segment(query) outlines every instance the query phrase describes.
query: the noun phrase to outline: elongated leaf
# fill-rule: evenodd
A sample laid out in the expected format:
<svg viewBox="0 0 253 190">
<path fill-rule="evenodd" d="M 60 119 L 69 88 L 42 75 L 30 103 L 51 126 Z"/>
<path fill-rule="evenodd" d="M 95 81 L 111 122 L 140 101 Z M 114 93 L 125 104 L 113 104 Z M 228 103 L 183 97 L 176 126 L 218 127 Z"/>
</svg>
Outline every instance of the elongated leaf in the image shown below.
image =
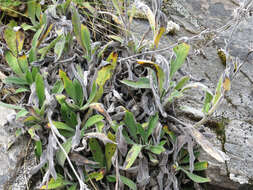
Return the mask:
<svg viewBox="0 0 253 190">
<path fill-rule="evenodd" d="M 4 81 L 4 83 L 9 84 L 26 85 L 30 84 L 25 80 L 21 78 L 17 77 L 15 77 L 9 76 L 11 77 L 7 77 Z"/>
<path fill-rule="evenodd" d="M 149 22 L 151 28 L 153 32 L 154 33 L 155 33 L 156 27 L 155 16 L 152 11 L 147 5 L 140 1 L 137 1 L 135 4 L 136 8 L 142 11 L 146 16 Z"/>
<path fill-rule="evenodd" d="M 20 110 L 25 109 L 20 106 L 13 105 L 11 104 L 7 104 L 3 102 L 0 101 L 0 106 L 12 109 L 15 109 Z"/>
<path fill-rule="evenodd" d="M 112 162 L 112 157 L 113 157 L 117 147 L 118 146 L 112 143 L 107 143 L 105 146 L 105 155 L 106 161 L 107 171 L 110 171 Z M 110 140 L 115 141 L 116 139 L 115 135 L 114 135 L 111 133 L 109 131 L 107 135 Z"/>
<path fill-rule="evenodd" d="M 127 185 L 130 189 L 135 190 L 137 190 L 137 187 L 135 183 L 130 179 L 126 177 L 120 175 L 120 179 L 123 184 Z M 109 175 L 106 177 L 109 182 L 116 182 L 116 176 L 114 175 Z"/>
<path fill-rule="evenodd" d="M 23 31 L 22 32 L 22 28 L 21 28 L 17 31 L 16 32 L 16 39 L 15 37 L 16 41 L 17 53 L 20 53 L 22 50 L 25 38 L 25 35 Z"/>
<path fill-rule="evenodd" d="M 30 1 L 26 4 L 28 4 L 28 15 L 33 25 L 36 25 L 35 15 L 36 13 L 36 1 Z"/>
<path fill-rule="evenodd" d="M 59 71 L 60 78 L 63 80 L 65 91 L 66 89 L 66 92 L 68 95 L 69 96 L 74 100 L 76 99 L 76 93 L 75 88 L 72 82 L 67 76 L 67 75 L 64 71 L 60 70 Z"/>
<path fill-rule="evenodd" d="M 27 58 L 25 54 L 23 54 L 23 55 L 18 57 L 18 62 L 21 69 L 23 73 L 25 73 L 29 72 L 29 70 Z"/>
<path fill-rule="evenodd" d="M 175 88 L 175 89 L 179 91 L 181 89 L 182 89 L 189 80 L 191 78 L 189 76 L 185 76 L 181 78 L 177 84 Z"/>
<path fill-rule="evenodd" d="M 160 27 L 156 34 L 155 33 L 154 40 L 154 47 L 155 49 L 159 47 L 158 46 L 160 39 L 166 30 L 165 27 Z"/>
<path fill-rule="evenodd" d="M 104 133 L 96 132 L 89 132 L 91 133 L 86 133 L 84 136 L 87 138 L 96 138 L 102 141 L 103 141 L 104 144 L 110 143 L 114 144 L 118 144 L 108 138 Z"/>
<path fill-rule="evenodd" d="M 75 103 L 79 106 L 82 106 L 84 98 L 83 90 L 81 85 L 80 82 L 76 79 L 74 79 L 73 84 L 75 92 L 75 96 L 74 99 Z"/>
<path fill-rule="evenodd" d="M 206 92 L 207 92 L 212 95 L 212 91 L 205 85 L 199 82 L 194 82 L 196 83 L 190 83 L 184 86 L 184 87 L 181 91 L 183 92 L 188 89 L 194 88 L 198 88 Z"/>
<path fill-rule="evenodd" d="M 23 109 L 19 111 L 16 115 L 16 120 L 21 117 L 22 117 L 26 116 L 29 112 L 27 110 Z"/>
<path fill-rule="evenodd" d="M 124 119 L 124 122 L 131 136 L 134 140 L 136 142 L 138 142 L 137 133 L 137 125 L 135 121 L 135 119 L 133 113 L 132 113 L 128 111 L 126 111 Z"/>
<path fill-rule="evenodd" d="M 16 58 L 18 52 L 18 50 L 17 52 L 16 39 L 16 33 L 13 29 L 13 28 L 16 24 L 14 21 L 13 23 L 9 23 L 7 28 L 4 31 L 4 38 L 8 46 L 8 47 Z"/>
<path fill-rule="evenodd" d="M 32 42 L 32 48 L 30 49 L 29 56 L 29 61 L 30 63 L 37 60 L 37 49 L 36 51 L 38 42 L 41 32 L 42 32 L 45 25 L 42 25 L 40 29 L 34 34 Z"/>
<path fill-rule="evenodd" d="M 56 180 L 55 181 L 52 177 L 50 180 L 48 184 L 46 185 L 44 185 L 40 188 L 43 189 L 58 189 L 66 186 L 69 185 L 74 184 L 70 182 L 65 180 L 64 179 L 62 176 L 58 175 Z"/>
<path fill-rule="evenodd" d="M 230 159 L 225 153 L 217 149 L 201 134 L 198 130 L 193 127 L 192 127 L 187 128 L 187 129 L 191 135 L 195 140 L 203 149 L 203 150 L 218 161 L 224 163 L 225 161 Z"/>
<path fill-rule="evenodd" d="M 221 76 L 217 85 L 216 90 L 214 97 L 212 101 L 212 105 L 215 105 L 221 96 L 222 82 L 222 78 L 224 77 Z"/>
<path fill-rule="evenodd" d="M 36 88 L 36 93 L 38 97 L 39 101 L 39 104 L 41 108 L 45 99 L 45 87 L 43 77 L 39 74 L 41 73 L 37 73 L 35 80 Z"/>
<path fill-rule="evenodd" d="M 24 92 L 28 92 L 29 90 L 26 88 L 20 87 L 22 88 L 18 88 L 15 92 L 15 94 L 16 94 Z"/>
<path fill-rule="evenodd" d="M 5 58 L 9 66 L 17 75 L 21 76 L 25 75 L 24 74 L 21 69 L 18 62 L 17 58 L 9 51 L 6 51 L 5 54 Z"/>
<path fill-rule="evenodd" d="M 51 91 L 52 94 L 58 94 L 62 93 L 63 89 L 64 91 L 64 86 L 61 80 L 57 80 L 53 87 Z"/>
<path fill-rule="evenodd" d="M 97 181 L 102 180 L 104 176 L 105 173 L 104 170 L 100 170 L 99 172 L 93 172 L 88 175 L 87 181 L 88 183 L 88 180 L 93 179 L 95 179 Z"/>
<path fill-rule="evenodd" d="M 75 129 L 62 122 L 56 121 L 52 121 L 54 125 L 57 129 L 69 131 L 71 132 L 75 132 Z M 48 124 L 49 126 L 51 125 L 49 124 Z"/>
<path fill-rule="evenodd" d="M 125 80 L 121 80 L 120 82 L 126 85 L 131 87 L 139 89 L 137 88 L 143 88 L 145 89 L 150 88 L 150 82 L 148 78 L 144 77 L 142 78 L 138 78 L 138 80 L 137 81 Z"/>
<path fill-rule="evenodd" d="M 197 183 L 204 183 L 212 181 L 208 178 L 205 178 L 194 174 L 189 172 L 186 170 L 180 167 L 178 168 L 183 171 L 191 180 Z"/>
<path fill-rule="evenodd" d="M 126 157 L 124 164 L 124 169 L 129 169 L 135 161 L 141 151 L 142 147 L 142 145 L 136 144 L 135 143 L 129 151 Z"/>
<path fill-rule="evenodd" d="M 165 80 L 165 75 L 161 67 L 157 64 L 151 61 L 145 60 L 137 60 L 137 63 L 146 67 L 148 67 L 154 70 L 156 74 L 156 77 L 158 81 L 160 95 L 161 95 L 163 91 L 163 87 Z"/>
<path fill-rule="evenodd" d="M 194 163 L 194 171 L 202 171 L 207 169 L 208 167 L 208 162 L 204 161 L 202 162 L 198 162 Z M 190 167 L 188 166 L 186 166 L 181 168 L 188 170 L 189 170 Z"/>
<path fill-rule="evenodd" d="M 38 158 L 40 158 L 40 157 L 42 154 L 42 144 L 40 140 L 39 141 L 35 141 L 35 153 Z"/>
<path fill-rule="evenodd" d="M 183 43 L 173 48 L 173 49 L 176 55 L 176 59 L 174 60 L 172 60 L 170 70 L 170 79 L 172 79 L 172 78 L 175 73 L 183 64 L 187 56 L 190 49 L 190 46 L 188 44 L 184 43 Z"/>
<path fill-rule="evenodd" d="M 91 58 L 91 42 L 89 28 L 88 30 L 87 26 L 81 25 L 81 36 L 82 44 L 83 44 L 85 48 L 87 53 L 88 59 L 89 61 Z"/>
<path fill-rule="evenodd" d="M 155 115 L 150 118 L 148 128 L 146 132 L 145 139 L 146 144 L 148 141 L 149 136 L 151 135 L 157 124 L 159 117 L 158 118 L 158 113 L 155 114 L 157 115 Z"/>
<path fill-rule="evenodd" d="M 54 48 L 54 52 L 56 55 L 56 57 L 55 62 L 59 60 L 61 57 L 65 46 L 65 42 L 66 40 L 64 35 L 63 34 L 58 42 L 57 41 Z"/>
<path fill-rule="evenodd" d="M 118 15 L 122 15 L 121 7 L 122 8 L 121 6 L 123 5 L 119 5 L 119 1 L 117 0 L 112 0 L 113 5 L 116 10 Z"/>
<path fill-rule="evenodd" d="M 63 149 L 59 149 L 56 153 L 56 159 L 59 164 L 63 167 L 64 167 L 64 164 L 66 160 L 66 157 L 63 151 L 61 150 Z M 62 144 L 62 146 L 67 154 L 70 152 L 72 144 L 72 138 L 68 138 L 66 142 Z"/>
<path fill-rule="evenodd" d="M 95 138 L 91 138 L 89 141 L 89 146 L 93 156 L 94 161 L 98 162 L 99 164 L 100 162 L 100 167 L 104 167 L 105 165 L 105 157 L 101 147 L 99 143 Z"/>
<path fill-rule="evenodd" d="M 87 120 L 84 126 L 81 131 L 81 135 L 82 134 L 81 136 L 85 135 L 84 134 L 85 130 L 95 124 L 104 119 L 105 118 L 101 115 L 99 114 L 95 114 L 97 115 L 94 115 Z"/>
<path fill-rule="evenodd" d="M 155 154 L 160 154 L 166 150 L 162 145 L 149 145 L 149 146 L 144 149 L 146 149 L 150 151 Z"/>
<path fill-rule="evenodd" d="M 213 95 L 207 92 L 206 93 L 204 102 L 203 111 L 202 109 L 203 113 L 208 113 L 209 109 L 210 111 L 211 106 L 211 102 L 213 98 Z"/>
</svg>

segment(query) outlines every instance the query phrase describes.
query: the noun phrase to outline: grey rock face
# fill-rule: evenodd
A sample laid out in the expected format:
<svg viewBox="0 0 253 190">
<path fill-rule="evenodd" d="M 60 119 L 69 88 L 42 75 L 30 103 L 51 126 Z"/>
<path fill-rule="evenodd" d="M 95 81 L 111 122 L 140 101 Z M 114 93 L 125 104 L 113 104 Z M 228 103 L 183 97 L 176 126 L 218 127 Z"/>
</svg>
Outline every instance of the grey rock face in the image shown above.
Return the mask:
<svg viewBox="0 0 253 190">
<path fill-rule="evenodd" d="M 215 114 L 216 118 L 222 118 L 227 120 L 223 132 L 224 134 L 221 141 L 210 139 L 211 142 L 225 152 L 231 159 L 225 164 L 218 163 L 203 152 L 201 158 L 209 161 L 210 166 L 207 174 L 212 180 L 213 184 L 232 189 L 238 189 L 239 184 L 250 183 L 253 178 L 253 140 L 252 121 L 253 115 L 252 86 L 253 72 L 252 57 L 243 67 L 241 71 L 232 83 L 232 88 Z M 191 13 L 191 17 L 187 14 L 188 19 L 192 17 L 198 21 L 202 26 L 210 28 L 217 28 L 223 25 L 232 18 L 234 9 L 238 7 L 236 1 L 226 0 L 203 0 L 199 1 L 191 0 L 186 1 L 180 0 L 174 1 L 183 6 Z M 206 48 L 204 50 L 206 54 L 206 59 L 201 56 L 196 56 L 192 54 L 190 57 L 190 73 L 196 78 L 206 78 L 205 84 L 214 89 L 220 75 L 224 69 L 217 55 L 216 47 L 225 47 L 224 39 L 229 39 L 231 30 L 222 34 L 220 38 L 216 40 Z M 253 17 L 250 18 L 244 22 L 240 23 L 232 38 L 232 42 L 229 47 L 231 55 L 244 59 L 248 51 L 247 47 L 253 39 Z M 193 92 L 184 98 L 182 104 L 186 104 L 193 107 L 201 109 L 201 99 L 203 99 L 204 94 Z M 215 132 L 209 132 L 216 136 Z M 182 12 L 183 20 L 184 17 Z"/>
<path fill-rule="evenodd" d="M 11 143 L 15 140 L 15 135 L 7 129 L 9 127 L 4 125 L 7 121 L 7 117 L 11 114 L 15 114 L 15 110 L 8 109 L 0 106 L 0 189 L 9 189 L 22 190 L 26 189 L 27 184 L 26 183 L 29 178 L 28 169 L 35 165 L 34 155 L 30 155 L 29 159 L 24 159 L 31 151 L 31 146 L 29 150 L 29 142 L 28 138 L 24 137 L 20 138 L 12 144 Z"/>
<path fill-rule="evenodd" d="M 209 122 L 204 127 L 204 131 L 210 135 L 209 140 L 214 146 L 223 151 L 230 157 L 230 161 L 224 164 L 219 163 L 204 152 L 201 153 L 200 159 L 209 161 L 209 168 L 206 175 L 213 181 L 211 183 L 218 189 L 222 188 L 229 189 L 242 189 L 245 187 L 239 184 L 251 183 L 253 178 L 253 92 L 252 88 L 253 82 L 253 72 L 252 55 L 248 61 L 241 69 L 241 71 L 232 82 L 232 87 L 222 103 Z M 234 9 L 238 8 L 239 4 L 237 0 L 164 0 L 163 10 L 168 16 L 171 19 L 180 25 L 181 30 L 174 36 L 166 36 L 162 38 L 158 48 L 168 47 L 168 44 L 172 44 L 179 38 L 183 36 L 190 36 L 195 35 L 200 31 L 207 28 L 212 29 L 218 28 L 226 24 L 233 17 Z M 196 55 L 194 51 L 202 47 L 192 44 L 187 66 L 185 64 L 182 70 L 196 79 L 204 79 L 204 84 L 208 86 L 214 92 L 217 83 L 221 74 L 225 68 L 222 64 L 217 54 L 217 48 L 224 48 L 225 44 L 224 40 L 230 39 L 231 30 L 228 30 L 219 37 L 202 49 L 205 56 L 201 55 Z M 252 15 L 249 19 L 239 24 L 231 39 L 232 39 L 229 49 L 230 54 L 243 60 L 248 52 L 248 47 L 253 40 L 253 19 Z M 179 101 L 179 105 L 194 107 L 201 111 L 203 104 L 204 93 L 200 91 L 195 90 L 189 92 L 184 98 Z M 135 28 L 136 32 L 141 31 L 145 31 L 143 24 L 138 23 Z M 192 120 L 196 121 L 197 117 L 183 111 L 182 114 Z M 222 124 L 222 129 L 218 129 L 223 120 L 227 121 Z M 168 52 L 164 52 L 163 55 L 168 57 Z"/>
</svg>

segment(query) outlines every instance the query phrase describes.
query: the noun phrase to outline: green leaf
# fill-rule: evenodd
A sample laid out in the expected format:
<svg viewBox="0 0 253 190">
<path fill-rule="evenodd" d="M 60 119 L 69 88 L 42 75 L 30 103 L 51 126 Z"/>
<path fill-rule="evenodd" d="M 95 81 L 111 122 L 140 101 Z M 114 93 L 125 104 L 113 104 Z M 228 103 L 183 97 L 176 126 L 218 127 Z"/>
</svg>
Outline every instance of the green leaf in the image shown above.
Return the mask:
<svg viewBox="0 0 253 190">
<path fill-rule="evenodd" d="M 221 76 L 217 85 L 216 90 L 214 97 L 212 101 L 212 105 L 215 105 L 221 96 L 221 92 L 222 84 L 223 77 Z"/>
<path fill-rule="evenodd" d="M 37 67 L 32 67 L 32 74 L 31 72 L 33 81 L 35 81 L 35 79 L 37 75 L 38 72 L 39 74 L 39 68 Z"/>
<path fill-rule="evenodd" d="M 36 25 L 35 14 L 36 16 L 36 1 L 29 1 L 28 3 L 27 1 L 28 9 L 28 15 L 33 25 Z"/>
<path fill-rule="evenodd" d="M 94 161 L 98 162 L 99 164 L 100 162 L 100 167 L 104 167 L 105 165 L 105 157 L 101 147 L 99 143 L 95 138 L 91 138 L 89 141 L 89 146 L 92 153 L 92 154 Z"/>
<path fill-rule="evenodd" d="M 159 90 L 160 94 L 161 95 L 163 91 L 163 87 L 165 80 L 165 74 L 162 68 L 157 64 L 152 61 L 144 60 L 137 60 L 137 63 L 146 67 L 148 67 L 152 69 L 155 73 L 156 78 L 159 86 Z"/>
<path fill-rule="evenodd" d="M 120 176 L 120 178 L 121 182 L 128 186 L 129 188 L 133 190 L 137 190 L 137 187 L 135 183 L 130 179 L 126 177 L 122 176 Z"/>
<path fill-rule="evenodd" d="M 55 62 L 59 60 L 61 58 L 65 45 L 65 40 L 66 42 L 65 37 L 63 34 L 58 42 L 57 41 L 54 48 L 54 52 L 56 55 L 56 57 Z"/>
<path fill-rule="evenodd" d="M 30 84 L 25 80 L 23 78 L 12 76 L 7 77 L 5 80 L 4 78 L 4 83 L 9 84 L 25 85 L 26 85 Z"/>
<path fill-rule="evenodd" d="M 118 0 L 112 0 L 113 5 L 116 10 L 118 15 L 122 15 L 121 7 L 122 8 L 121 6 L 123 5 L 121 5 L 120 7 L 119 2 Z"/>
<path fill-rule="evenodd" d="M 180 44 L 173 48 L 174 51 L 176 55 L 176 59 L 171 61 L 170 74 L 170 79 L 172 79 L 172 78 L 175 73 L 183 64 L 187 56 L 190 49 L 190 46 L 188 44 L 184 43 Z"/>
<path fill-rule="evenodd" d="M 59 164 L 63 167 L 64 167 L 64 164 L 66 160 L 66 157 L 62 149 L 59 149 L 56 153 L 56 159 Z M 72 138 L 68 138 L 66 142 L 62 144 L 62 146 L 67 154 L 70 152 L 72 144 Z"/>
<path fill-rule="evenodd" d="M 107 171 L 110 171 L 112 160 L 112 158 L 116 150 L 117 147 L 118 146 L 112 143 L 107 143 L 105 146 L 105 155 L 106 161 Z M 110 140 L 115 141 L 116 139 L 115 135 L 114 135 L 110 132 L 108 132 L 107 136 Z"/>
<path fill-rule="evenodd" d="M 177 142 L 176 141 L 176 136 L 173 131 L 171 131 L 167 128 L 169 127 L 165 125 L 164 127 L 163 125 L 163 131 L 167 134 L 168 134 L 173 143 Z"/>
<path fill-rule="evenodd" d="M 29 112 L 27 110 L 23 109 L 19 111 L 16 115 L 16 120 L 21 117 L 22 117 L 26 116 Z"/>
<path fill-rule="evenodd" d="M 62 36 L 60 34 L 58 37 L 53 40 L 50 44 L 45 47 L 42 48 L 38 50 L 38 53 L 41 54 L 40 60 L 41 59 L 42 61 L 45 57 L 48 51 L 54 47 L 56 43 L 60 40 Z"/>
<path fill-rule="evenodd" d="M 150 82 L 148 78 L 144 77 L 142 78 L 138 78 L 137 81 L 125 80 L 121 80 L 120 82 L 128 86 L 135 88 L 142 88 L 146 89 L 150 88 Z"/>
<path fill-rule="evenodd" d="M 204 183 L 212 181 L 208 178 L 205 178 L 189 172 L 186 170 L 180 167 L 177 168 L 181 170 L 191 179 L 191 180 L 197 183 Z"/>
<path fill-rule="evenodd" d="M 181 78 L 177 84 L 175 88 L 175 90 L 179 90 L 178 91 L 183 88 L 184 85 L 189 81 L 190 77 L 189 76 L 185 76 Z"/>
<path fill-rule="evenodd" d="M 30 49 L 29 56 L 29 61 L 30 63 L 37 60 L 37 46 L 39 39 L 40 36 L 42 31 L 43 31 L 45 25 L 42 25 L 40 29 L 38 30 L 37 31 L 33 37 L 32 44 L 32 48 Z"/>
<path fill-rule="evenodd" d="M 91 58 L 91 44 L 90 33 L 88 27 L 81 24 L 81 37 L 82 43 L 84 46 L 86 50 L 88 58 L 88 62 Z"/>
<path fill-rule="evenodd" d="M 88 183 L 88 180 L 93 179 L 95 179 L 97 181 L 102 180 L 104 176 L 104 173 L 102 169 L 101 171 L 97 172 L 93 172 L 88 175 L 87 181 Z"/>
<path fill-rule="evenodd" d="M 104 118 L 102 115 L 98 114 L 91 116 L 86 122 L 84 126 L 81 131 L 81 136 L 83 136 L 86 129 L 99 122 L 100 120 L 101 122 Z"/>
<path fill-rule="evenodd" d="M 65 72 L 61 70 L 59 70 L 59 73 L 60 77 L 63 81 L 65 90 L 66 90 L 66 92 L 68 95 L 69 96 L 74 100 L 76 99 L 76 93 L 75 88 L 72 82 L 67 76 Z"/>
<path fill-rule="evenodd" d="M 0 101 L 0 106 L 12 109 L 14 109 L 20 110 L 25 109 L 20 106 L 13 105 L 11 104 L 7 104 Z"/>
<path fill-rule="evenodd" d="M 74 129 L 66 124 L 62 122 L 56 121 L 52 121 L 52 122 L 57 129 L 61 130 L 65 130 L 71 132 L 75 132 L 75 129 Z"/>
<path fill-rule="evenodd" d="M 166 150 L 162 145 L 150 145 L 145 148 L 146 149 L 150 151 L 155 154 L 160 154 Z"/>
<path fill-rule="evenodd" d="M 24 74 L 21 69 L 17 59 L 14 55 L 13 57 L 13 55 L 10 51 L 6 51 L 5 56 L 5 58 L 9 66 L 17 75 L 21 76 L 25 75 Z"/>
<path fill-rule="evenodd" d="M 169 97 L 165 100 L 165 104 L 169 103 L 167 102 L 171 102 L 175 99 L 173 98 L 179 98 L 183 96 L 183 93 L 182 92 L 177 90 L 173 90 Z"/>
<path fill-rule="evenodd" d="M 135 121 L 135 119 L 133 113 L 132 113 L 128 111 L 126 111 L 124 119 L 124 124 L 126 125 L 127 129 L 129 132 L 131 136 L 134 140 L 136 142 L 138 142 L 137 133 L 137 125 Z"/>
<path fill-rule="evenodd" d="M 27 71 L 25 74 L 25 78 L 28 84 L 30 84 L 30 85 L 34 82 L 32 74 L 30 71 Z"/>
<path fill-rule="evenodd" d="M 70 182 L 65 180 L 64 179 L 62 176 L 58 175 L 56 180 L 55 181 L 52 177 L 50 180 L 48 183 L 48 184 L 42 186 L 40 189 L 58 189 L 64 187 L 68 185 L 72 185 L 73 183 Z"/>
<path fill-rule="evenodd" d="M 66 190 L 76 190 L 77 188 L 77 184 L 75 184 L 73 185 Z"/>
<path fill-rule="evenodd" d="M 40 140 L 39 141 L 35 141 L 35 153 L 37 157 L 40 157 L 42 154 L 42 144 Z"/>
<path fill-rule="evenodd" d="M 21 93 L 24 92 L 28 92 L 29 90 L 27 88 L 21 87 L 19 88 L 16 90 L 15 89 L 15 94 Z"/>
<path fill-rule="evenodd" d="M 148 128 L 146 131 L 145 140 L 145 141 L 147 144 L 149 136 L 151 135 L 157 124 L 159 117 L 157 112 L 153 117 L 152 115 L 149 121 Z"/>
<path fill-rule="evenodd" d="M 194 171 L 202 171 L 207 169 L 208 167 L 208 162 L 204 161 L 200 162 L 198 162 L 194 163 Z M 189 170 L 190 166 L 189 168 L 189 165 L 184 167 L 183 166 L 181 167 L 187 170 Z"/>
<path fill-rule="evenodd" d="M 81 85 L 79 81 L 75 79 L 74 78 L 73 84 L 75 91 L 75 96 L 74 100 L 75 102 L 78 106 L 82 106 L 84 98 L 83 90 Z"/>
<path fill-rule="evenodd" d="M 21 69 L 23 73 L 25 73 L 29 72 L 29 70 L 27 58 L 25 54 L 23 55 L 18 57 L 18 62 Z"/>
<path fill-rule="evenodd" d="M 57 80 L 54 85 L 51 91 L 52 94 L 59 94 L 63 92 L 64 88 L 64 86 L 61 80 Z"/>
<path fill-rule="evenodd" d="M 206 93 L 204 103 L 204 105 L 202 111 L 204 113 L 208 113 L 209 109 L 210 111 L 211 106 L 211 102 L 213 98 L 213 95 L 207 92 Z"/>
<path fill-rule="evenodd" d="M 43 77 L 39 74 L 41 73 L 37 73 L 35 80 L 36 88 L 36 93 L 38 97 L 39 101 L 39 105 L 41 108 L 43 104 L 45 99 L 45 87 Z"/>
<path fill-rule="evenodd" d="M 14 22 L 10 23 L 9 23 L 7 28 L 4 31 L 4 37 L 6 44 L 7 42 L 8 47 L 11 51 L 15 57 L 16 57 L 18 53 L 16 43 L 16 33 L 13 29 L 13 27 L 17 24 Z"/>
<path fill-rule="evenodd" d="M 86 110 L 93 101 L 96 96 L 97 90 L 97 88 L 95 82 L 94 82 L 92 86 L 92 89 L 88 99 L 85 105 L 80 108 L 80 110 Z"/>
<path fill-rule="evenodd" d="M 125 160 L 124 167 L 125 170 L 130 168 L 135 161 L 141 151 L 142 147 L 142 145 L 136 144 L 135 143 L 129 151 L 127 155 Z"/>
</svg>

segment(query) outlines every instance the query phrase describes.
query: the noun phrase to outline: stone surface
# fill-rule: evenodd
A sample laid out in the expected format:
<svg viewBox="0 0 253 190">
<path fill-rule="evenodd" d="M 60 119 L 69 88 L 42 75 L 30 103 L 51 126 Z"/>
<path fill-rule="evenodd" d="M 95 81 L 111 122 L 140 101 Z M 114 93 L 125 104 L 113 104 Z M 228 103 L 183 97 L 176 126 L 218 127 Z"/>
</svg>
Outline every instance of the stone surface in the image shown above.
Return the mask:
<svg viewBox="0 0 253 190">
<path fill-rule="evenodd" d="M 229 189 L 244 189 L 244 186 L 239 184 L 252 183 L 253 177 L 253 95 L 252 87 L 253 83 L 253 66 L 251 57 L 247 63 L 242 67 L 241 71 L 232 82 L 232 87 L 212 119 L 213 121 L 206 124 L 203 130 L 210 136 L 209 140 L 219 149 L 226 152 L 230 159 L 227 163 L 221 164 L 214 160 L 204 152 L 201 153 L 200 159 L 209 161 L 209 168 L 206 175 L 212 180 L 211 184 L 218 189 L 222 188 Z M 218 28 L 226 24 L 233 16 L 233 10 L 239 6 L 238 2 L 234 0 L 164 0 L 163 11 L 175 22 L 180 25 L 181 29 L 176 35 L 162 37 L 159 48 L 167 47 L 183 36 L 192 36 L 207 28 L 213 29 Z M 222 64 L 217 54 L 217 48 L 224 48 L 225 44 L 224 40 L 228 40 L 230 37 L 231 30 L 220 34 L 220 37 L 202 49 L 205 55 L 196 55 L 194 51 L 202 47 L 192 46 L 188 61 L 188 65 L 184 65 L 182 70 L 196 79 L 204 79 L 203 83 L 209 87 L 214 93 L 216 85 L 221 74 L 225 68 Z M 253 40 L 253 18 L 252 16 L 247 20 L 239 24 L 232 38 L 232 42 L 229 47 L 229 51 L 232 56 L 236 56 L 245 60 L 245 56 L 248 52 L 248 47 Z M 203 103 L 204 93 L 196 90 L 188 93 L 184 98 L 180 100 L 180 105 L 187 105 L 201 110 Z M 138 22 L 134 28 L 135 32 L 146 30 L 148 24 L 144 22 Z M 190 119 L 198 119 L 188 115 L 189 113 L 183 113 Z M 163 55 L 168 56 L 168 52 L 164 52 Z M 218 129 L 221 124 L 223 129 Z M 247 188 L 253 188 L 248 185 Z M 151 33 L 149 38 L 152 39 Z"/>
<path fill-rule="evenodd" d="M 6 189 L 25 190 L 27 181 L 29 179 L 29 175 L 27 173 L 28 170 L 35 165 L 34 155 L 30 154 L 29 159 L 24 159 L 28 153 L 29 154 L 31 150 L 28 148 L 29 144 L 29 140 L 25 136 L 18 138 L 20 139 L 15 140 L 15 135 L 7 129 L 9 127 L 5 123 L 7 122 L 7 118 L 16 113 L 14 110 L 9 109 L 0 106 L 0 189 Z M 14 142 L 11 146 L 9 145 Z"/>
</svg>

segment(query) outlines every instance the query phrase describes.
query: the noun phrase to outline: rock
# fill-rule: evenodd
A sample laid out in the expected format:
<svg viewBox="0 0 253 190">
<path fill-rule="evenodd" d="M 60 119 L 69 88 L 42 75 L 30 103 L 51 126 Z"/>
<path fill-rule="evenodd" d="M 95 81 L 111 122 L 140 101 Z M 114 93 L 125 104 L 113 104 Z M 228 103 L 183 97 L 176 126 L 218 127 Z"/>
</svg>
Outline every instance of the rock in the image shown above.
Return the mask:
<svg viewBox="0 0 253 190">
<path fill-rule="evenodd" d="M 251 56 L 246 64 L 245 64 L 232 82 L 232 88 L 226 95 L 225 99 L 209 122 L 205 125 L 203 130 L 210 136 L 209 140 L 220 150 L 224 151 L 231 159 L 224 164 L 219 163 L 213 159 L 202 150 L 200 159 L 209 161 L 209 167 L 206 172 L 207 176 L 212 180 L 208 189 L 246 189 L 253 186 L 240 184 L 248 184 L 252 183 L 253 177 L 253 109 L 253 92 L 252 88 L 253 82 L 253 66 L 250 62 L 253 56 Z M 180 25 L 180 31 L 173 36 L 165 36 L 161 38 L 159 48 L 164 48 L 177 41 L 180 37 L 187 36 L 192 36 L 206 28 L 212 29 L 221 27 L 233 18 L 234 9 L 238 8 L 238 3 L 234 0 L 202 0 L 198 1 L 194 0 L 164 0 L 163 10 L 167 13 L 169 18 Z M 220 76 L 225 68 L 221 62 L 217 54 L 217 48 L 224 48 L 225 44 L 224 40 L 229 40 L 231 32 L 231 29 L 220 34 L 220 38 L 216 39 L 205 47 L 195 46 L 193 41 L 188 63 L 183 66 L 182 70 L 193 77 L 200 80 L 214 92 Z M 248 52 L 248 47 L 253 39 L 253 18 L 252 16 L 245 21 L 240 23 L 237 28 L 231 39 L 231 43 L 229 46 L 229 53 L 243 60 Z M 203 103 L 204 93 L 197 90 L 191 90 L 184 98 L 180 99 L 179 104 L 195 108 L 195 112 L 202 109 Z M 135 24 L 134 32 L 145 31 L 149 23 L 142 22 Z M 195 116 L 185 112 L 180 112 L 179 116 L 187 116 L 189 120 L 195 121 L 199 120 L 199 115 Z M 205 56 L 200 54 L 196 55 L 198 50 L 202 50 Z M 168 52 L 162 52 L 164 56 L 169 57 Z M 149 38 L 152 39 L 152 34 L 149 34 Z"/>
<path fill-rule="evenodd" d="M 209 161 L 210 166 L 207 172 L 207 176 L 212 179 L 211 184 L 228 189 L 237 189 L 242 184 L 251 182 L 253 178 L 253 160 L 252 156 L 253 140 L 253 132 L 252 128 L 253 122 L 253 111 L 252 90 L 251 90 L 253 75 L 253 65 L 248 62 L 242 67 L 241 71 L 232 83 L 232 88 L 215 114 L 216 122 L 216 126 L 211 126 L 208 122 L 205 126 L 214 129 L 209 132 L 214 135 L 220 121 L 225 119 L 226 121 L 222 130 L 223 136 L 220 140 L 214 139 L 209 139 L 213 144 L 221 150 L 225 151 L 231 160 L 224 164 L 218 163 L 202 151 L 201 159 Z M 191 16 L 198 20 L 198 23 L 207 28 L 215 28 L 223 26 L 228 21 L 232 19 L 233 10 L 238 7 L 234 1 L 226 0 L 201 0 L 201 2 L 193 0 L 184 1 L 182 0 L 177 0 L 183 7 L 191 13 Z M 203 49 L 206 53 L 206 58 L 192 54 L 190 56 L 190 66 L 185 68 L 194 78 L 205 79 L 205 84 L 214 90 L 221 73 L 223 72 L 224 68 L 217 55 L 216 47 L 225 47 L 224 39 L 229 39 L 231 30 L 224 32 L 221 37 Z M 232 42 L 229 47 L 231 55 L 244 59 L 248 51 L 249 39 L 253 40 L 252 36 L 253 30 L 253 18 L 251 17 L 247 20 L 239 24 L 238 27 L 232 38 Z M 202 100 L 205 95 L 195 92 L 190 93 L 182 100 L 181 104 L 201 108 L 203 104 Z M 186 17 L 190 18 L 188 14 Z"/>
<path fill-rule="evenodd" d="M 7 132 L 8 125 L 4 125 L 7 121 L 7 117 L 11 114 L 15 114 L 14 110 L 9 109 L 0 106 L 0 146 L 1 144 L 0 151 L 0 189 L 6 189 L 21 190 L 26 189 L 26 184 L 29 178 L 29 176 L 27 173 L 28 170 L 35 165 L 35 158 L 33 154 L 30 154 L 32 146 L 29 144 L 29 140 L 26 136 L 21 137 L 15 141 L 15 136 L 14 132 Z M 26 158 L 24 163 L 24 159 L 28 153 L 29 155 L 29 159 Z M 23 179 L 18 182 L 17 179 L 20 179 L 23 175 Z M 31 162 L 27 162 L 28 159 Z M 11 146 L 9 145 L 14 142 Z M 30 149 L 27 147 L 30 146 Z"/>
</svg>

